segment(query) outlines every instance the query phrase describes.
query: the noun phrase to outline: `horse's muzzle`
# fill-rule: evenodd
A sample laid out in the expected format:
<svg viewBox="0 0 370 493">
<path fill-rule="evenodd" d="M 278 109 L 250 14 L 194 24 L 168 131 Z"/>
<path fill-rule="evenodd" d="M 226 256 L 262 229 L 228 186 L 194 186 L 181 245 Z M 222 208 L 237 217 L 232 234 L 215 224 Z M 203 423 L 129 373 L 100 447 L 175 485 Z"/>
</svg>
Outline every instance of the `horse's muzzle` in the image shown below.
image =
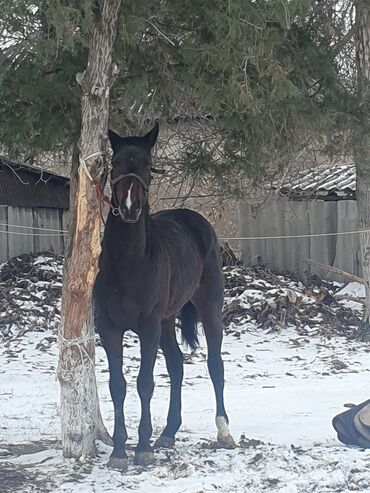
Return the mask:
<svg viewBox="0 0 370 493">
<path fill-rule="evenodd" d="M 132 224 L 136 223 L 139 219 L 141 215 L 142 211 L 142 207 L 138 202 L 133 203 L 129 209 L 126 205 L 127 204 L 121 204 L 119 208 L 119 214 L 121 218 L 124 222 Z"/>
</svg>

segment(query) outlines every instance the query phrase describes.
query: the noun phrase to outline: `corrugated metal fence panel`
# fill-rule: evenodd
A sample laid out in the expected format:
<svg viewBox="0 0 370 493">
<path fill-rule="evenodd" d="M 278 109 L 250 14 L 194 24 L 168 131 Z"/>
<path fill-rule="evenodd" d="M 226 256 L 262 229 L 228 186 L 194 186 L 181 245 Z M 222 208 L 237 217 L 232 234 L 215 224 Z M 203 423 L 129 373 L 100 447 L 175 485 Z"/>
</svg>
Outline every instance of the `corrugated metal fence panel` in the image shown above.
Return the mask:
<svg viewBox="0 0 370 493">
<path fill-rule="evenodd" d="M 264 236 L 264 223 L 263 221 L 264 215 L 262 211 L 255 212 L 249 204 L 241 203 L 239 205 L 240 214 L 239 212 L 240 222 L 240 237 L 246 237 L 257 236 L 259 237 Z M 240 241 L 240 246 L 245 264 L 252 265 L 257 264 L 257 256 L 259 256 L 263 259 L 266 259 L 268 248 L 267 242 L 262 240 L 258 241 Z"/>
<path fill-rule="evenodd" d="M 8 220 L 9 236 L 8 240 L 9 248 L 9 257 L 13 257 L 21 254 L 34 252 L 34 243 L 33 230 L 31 229 L 19 227 L 20 226 L 33 226 L 33 218 L 32 209 L 23 207 L 14 207 L 8 206 Z M 14 235 L 10 233 L 14 231 Z"/>
<path fill-rule="evenodd" d="M 34 231 L 34 252 L 52 251 L 54 253 L 59 254 L 63 253 L 63 238 L 62 234 L 55 231 L 44 231 L 36 229 Z M 62 224 L 61 211 L 57 209 L 37 208 L 33 210 L 33 226 L 36 228 L 43 228 L 57 230 L 62 230 Z M 43 236 L 48 235 L 50 236 Z"/>
<path fill-rule="evenodd" d="M 9 259 L 8 254 L 9 250 L 8 245 L 8 235 L 6 231 L 7 231 L 8 218 L 8 210 L 7 206 L 0 206 L 0 224 L 1 222 L 0 230 L 3 232 L 0 232 L 0 263 L 6 262 L 5 261 Z"/>
<path fill-rule="evenodd" d="M 249 204 L 242 204 L 240 212 L 241 237 L 265 237 L 306 234 L 309 229 L 309 213 L 306 202 L 292 202 L 280 198 L 276 200 L 269 200 L 264 207 L 255 211 Z M 241 241 L 240 249 L 247 264 L 255 264 L 259 256 L 263 264 L 272 269 L 280 272 L 287 271 L 298 271 L 302 274 L 305 268 L 301 262 L 302 258 L 308 258 L 310 245 L 306 239 L 298 238 L 286 239 L 249 240 Z"/>
<path fill-rule="evenodd" d="M 60 231 L 67 228 L 68 213 L 60 209 L 40 208 L 28 208 L 22 207 L 0 206 L 0 223 L 5 225 L 0 227 L 0 263 L 7 261 L 10 258 L 21 254 L 30 253 L 36 253 L 44 251 L 51 251 L 57 254 L 63 254 L 65 249 L 66 237 Z M 47 231 L 51 229 L 56 231 Z"/>
<path fill-rule="evenodd" d="M 336 258 L 335 256 L 334 266 L 342 269 L 347 272 L 362 276 L 361 254 L 360 247 L 360 238 L 358 234 L 352 235 L 337 236 Z M 357 201 L 340 201 L 338 204 L 338 232 L 347 231 L 354 231 L 359 229 L 358 220 Z"/>
<path fill-rule="evenodd" d="M 336 233 L 338 229 L 337 201 L 309 201 L 309 214 L 310 226 L 305 233 L 315 234 L 330 233 Z M 310 246 L 308 258 L 326 265 L 333 265 L 335 260 L 337 243 L 337 236 L 318 236 L 303 240 L 308 241 Z M 309 270 L 317 272 L 320 276 L 324 274 L 323 270 L 317 270 L 311 266 Z M 310 267 L 304 263 L 304 269 L 299 271 L 303 279 L 304 271 Z M 328 278 L 334 278 L 328 273 L 324 276 Z M 300 260 L 307 260 L 305 258 Z"/>
<path fill-rule="evenodd" d="M 68 231 L 69 230 L 70 218 L 70 212 L 68 211 L 62 211 L 62 228 L 64 231 Z M 63 239 L 63 253 L 67 252 L 66 251 L 67 243 L 67 236 L 64 236 Z"/>
<path fill-rule="evenodd" d="M 273 218 L 276 225 L 273 236 L 303 235 L 309 230 L 309 210 L 305 201 L 295 203 L 282 199 L 278 199 L 276 206 L 272 205 L 274 212 Z M 283 239 L 269 240 L 273 254 L 273 266 L 281 266 L 280 271 L 295 271 L 298 269 L 292 269 L 292 266 L 299 266 L 298 273 L 302 275 L 305 268 L 301 261 L 302 258 L 306 258 L 309 254 L 309 242 L 302 238 L 289 238 Z"/>
<path fill-rule="evenodd" d="M 358 229 L 357 218 L 357 206 L 355 201 L 290 201 L 284 198 L 267 201 L 265 207 L 255 212 L 252 207 L 247 204 L 240 204 L 240 236 L 248 237 L 298 235 L 328 233 L 340 231 L 352 231 Z M 306 279 L 305 272 L 309 267 L 304 261 L 309 258 L 320 263 L 337 267 L 350 273 L 361 274 L 359 247 L 359 235 L 334 236 L 321 237 L 259 240 L 248 240 L 242 241 L 240 246 L 245 262 L 252 265 L 256 263 L 257 257 L 261 257 L 262 264 L 278 272 L 289 271 L 296 272 L 302 280 Z M 310 270 L 322 276 L 326 273 L 311 266 Z M 328 272 L 325 277 L 339 279 Z"/>
</svg>

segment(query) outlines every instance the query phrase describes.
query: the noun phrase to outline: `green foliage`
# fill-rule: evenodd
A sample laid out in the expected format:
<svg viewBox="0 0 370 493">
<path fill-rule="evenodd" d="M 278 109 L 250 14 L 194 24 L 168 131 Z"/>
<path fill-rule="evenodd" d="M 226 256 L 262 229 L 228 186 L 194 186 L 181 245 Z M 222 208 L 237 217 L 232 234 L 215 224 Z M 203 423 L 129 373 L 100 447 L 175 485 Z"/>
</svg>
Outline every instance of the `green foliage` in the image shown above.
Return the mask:
<svg viewBox="0 0 370 493">
<path fill-rule="evenodd" d="M 341 153 L 344 146 L 343 132 L 356 109 L 356 99 L 352 72 L 343 66 L 343 56 L 347 57 L 347 67 L 353 62 L 353 38 L 343 41 L 348 29 L 348 21 L 338 16 L 330 18 L 325 9 L 312 0 L 123 0 L 114 57 L 121 69 L 112 91 L 111 108 L 112 127 L 125 132 L 135 132 L 155 118 L 169 125 L 179 122 L 197 122 L 206 129 L 207 141 L 192 130 L 183 135 L 185 144 L 177 162 L 183 172 L 225 183 L 246 175 L 256 183 L 275 174 L 305 146 L 321 142 L 324 151 L 330 154 Z M 86 66 L 88 32 L 90 24 L 90 1 L 86 0 L 1 0 L 1 31 L 18 39 L 12 44 L 1 49 L 0 143 L 10 154 L 70 150 L 79 129 L 79 91 L 74 76 Z M 234 191 L 236 184 L 229 184 Z"/>
<path fill-rule="evenodd" d="M 0 3 L 1 13 L 1 29 L 3 36 L 0 64 L 1 83 L 0 118 L 0 141 L 2 146 L 10 155 L 15 156 L 24 153 L 53 152 L 63 150 L 68 152 L 76 138 L 78 130 L 80 94 L 75 81 L 76 72 L 83 70 L 86 62 L 88 21 L 86 20 L 84 6 L 87 2 L 74 1 L 19 0 L 12 2 L 4 0 Z"/>
</svg>

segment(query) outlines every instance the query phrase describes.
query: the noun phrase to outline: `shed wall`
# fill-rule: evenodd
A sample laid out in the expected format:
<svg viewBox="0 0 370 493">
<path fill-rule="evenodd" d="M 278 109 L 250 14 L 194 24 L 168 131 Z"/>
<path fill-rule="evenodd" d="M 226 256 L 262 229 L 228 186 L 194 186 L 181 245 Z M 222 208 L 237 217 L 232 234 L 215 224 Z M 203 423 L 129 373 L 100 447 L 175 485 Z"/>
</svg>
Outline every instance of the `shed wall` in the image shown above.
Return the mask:
<svg viewBox="0 0 370 493">
<path fill-rule="evenodd" d="M 47 231 L 47 229 L 62 230 L 67 228 L 68 224 L 68 212 L 61 209 L 35 208 L 4 206 L 0 206 L 0 263 L 7 261 L 9 258 L 26 253 L 36 253 L 44 251 L 52 251 L 57 254 L 64 254 L 65 242 L 65 236 L 57 231 Z M 42 227 L 45 231 L 38 229 Z"/>
<path fill-rule="evenodd" d="M 263 209 L 254 210 L 250 205 L 244 203 L 240 204 L 240 220 L 241 236 L 246 237 L 298 235 L 353 231 L 358 229 L 356 200 L 338 201 L 292 201 L 281 197 L 268 201 Z M 287 271 L 296 272 L 303 281 L 306 277 L 305 272 L 309 266 L 303 261 L 310 259 L 325 264 L 337 267 L 353 274 L 362 276 L 359 238 L 359 234 L 338 236 L 338 235 L 321 237 L 259 240 L 248 240 L 242 241 L 240 246 L 245 262 L 254 265 L 260 257 L 263 264 L 276 271 L 281 272 Z M 311 271 L 328 278 L 335 279 L 333 274 L 311 266 Z"/>
</svg>

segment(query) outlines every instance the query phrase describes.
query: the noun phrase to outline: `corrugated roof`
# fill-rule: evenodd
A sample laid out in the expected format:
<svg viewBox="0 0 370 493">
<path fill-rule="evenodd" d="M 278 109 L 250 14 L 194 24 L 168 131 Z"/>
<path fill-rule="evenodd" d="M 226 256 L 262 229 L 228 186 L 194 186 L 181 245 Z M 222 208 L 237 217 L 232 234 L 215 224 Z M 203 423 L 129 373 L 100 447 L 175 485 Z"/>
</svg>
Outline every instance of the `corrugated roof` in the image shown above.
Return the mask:
<svg viewBox="0 0 370 493">
<path fill-rule="evenodd" d="M 39 207 L 63 209 L 65 210 L 69 208 L 69 180 L 64 177 L 32 167 L 10 162 L 4 158 L 0 158 L 0 205 L 7 205 L 21 207 Z"/>
<path fill-rule="evenodd" d="M 333 166 L 321 166 L 316 168 L 303 171 L 299 173 L 295 176 L 286 178 L 280 186 L 280 190 L 284 195 L 299 196 L 306 198 L 314 196 L 319 196 L 323 197 L 329 195 L 335 195 L 348 198 L 354 198 L 356 191 L 356 171 L 354 165 L 337 165 Z"/>
</svg>

